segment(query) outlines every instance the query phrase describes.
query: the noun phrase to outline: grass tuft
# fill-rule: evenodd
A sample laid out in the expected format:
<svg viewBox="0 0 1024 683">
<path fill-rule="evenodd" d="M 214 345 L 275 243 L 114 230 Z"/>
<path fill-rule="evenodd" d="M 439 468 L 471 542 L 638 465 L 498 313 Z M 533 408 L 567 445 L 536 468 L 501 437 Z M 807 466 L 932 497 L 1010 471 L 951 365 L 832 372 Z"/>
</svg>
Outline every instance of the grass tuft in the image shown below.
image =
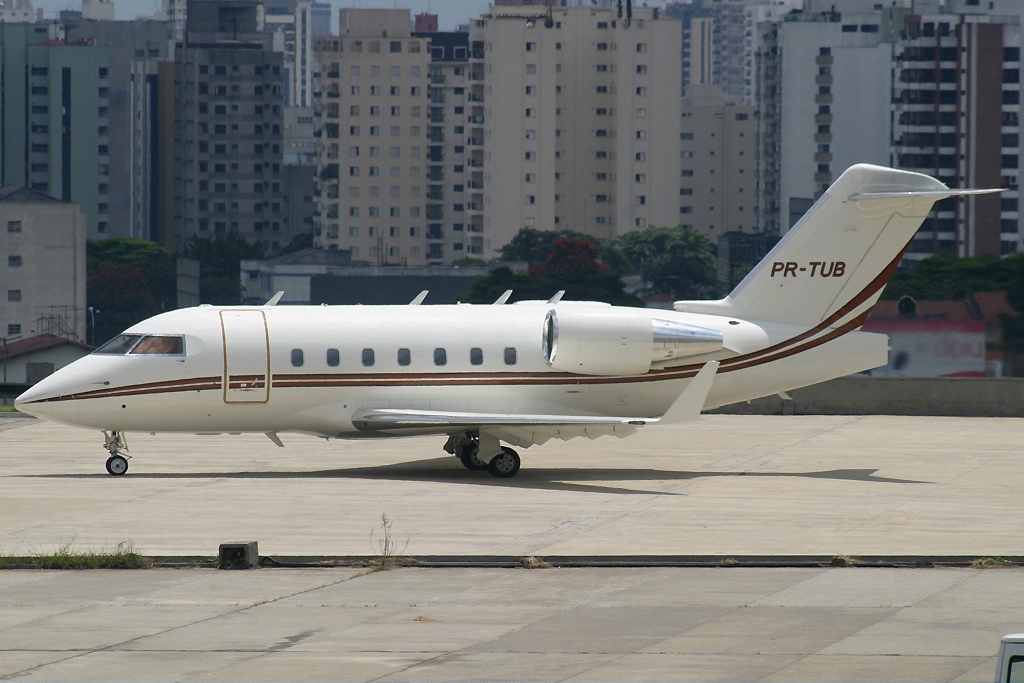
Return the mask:
<svg viewBox="0 0 1024 683">
<path fill-rule="evenodd" d="M 72 570 L 101 569 L 146 569 L 152 567 L 152 562 L 135 551 L 131 543 L 121 542 L 114 551 L 104 552 L 76 551 L 70 542 L 58 548 L 54 553 L 23 557 L 7 556 L 0 556 L 0 569 L 21 568 Z"/>
</svg>

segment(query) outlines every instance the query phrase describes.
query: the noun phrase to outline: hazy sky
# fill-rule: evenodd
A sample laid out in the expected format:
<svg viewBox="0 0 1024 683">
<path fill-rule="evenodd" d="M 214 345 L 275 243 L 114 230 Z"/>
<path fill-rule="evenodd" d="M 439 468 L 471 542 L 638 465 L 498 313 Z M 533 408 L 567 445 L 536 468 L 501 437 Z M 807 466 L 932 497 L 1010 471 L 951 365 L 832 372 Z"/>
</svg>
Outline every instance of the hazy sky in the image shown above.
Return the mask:
<svg viewBox="0 0 1024 683">
<path fill-rule="evenodd" d="M 331 28 L 336 31 L 337 9 L 343 7 L 370 8 L 410 9 L 413 15 L 422 12 L 435 13 L 439 15 L 439 29 L 444 30 L 452 30 L 487 11 L 489 4 L 488 0 L 328 0 L 335 10 Z M 160 10 L 160 0 L 114 0 L 117 20 L 129 20 L 139 16 L 151 16 Z M 79 10 L 81 6 L 81 0 L 33 0 L 33 7 L 44 9 L 45 18 L 54 18 L 60 10 L 67 9 Z"/>
</svg>

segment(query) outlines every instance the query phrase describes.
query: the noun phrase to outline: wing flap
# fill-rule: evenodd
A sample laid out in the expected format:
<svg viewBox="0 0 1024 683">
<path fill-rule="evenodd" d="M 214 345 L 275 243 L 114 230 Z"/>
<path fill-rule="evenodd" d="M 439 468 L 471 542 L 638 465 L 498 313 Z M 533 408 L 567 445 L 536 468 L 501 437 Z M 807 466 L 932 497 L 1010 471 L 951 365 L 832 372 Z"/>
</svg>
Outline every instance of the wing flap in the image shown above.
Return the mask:
<svg viewBox="0 0 1024 683">
<path fill-rule="evenodd" d="M 540 444 L 555 438 L 565 440 L 580 437 L 594 438 L 607 435 L 623 437 L 633 433 L 640 427 L 658 422 L 672 424 L 696 419 L 702 410 L 719 364 L 710 360 L 695 376 L 661 417 L 649 418 L 607 416 L 452 412 L 383 408 L 362 410 L 353 415 L 352 421 L 355 427 L 363 431 L 399 431 L 425 433 L 448 433 L 475 430 L 488 433 L 505 442 L 522 447 Z"/>
</svg>

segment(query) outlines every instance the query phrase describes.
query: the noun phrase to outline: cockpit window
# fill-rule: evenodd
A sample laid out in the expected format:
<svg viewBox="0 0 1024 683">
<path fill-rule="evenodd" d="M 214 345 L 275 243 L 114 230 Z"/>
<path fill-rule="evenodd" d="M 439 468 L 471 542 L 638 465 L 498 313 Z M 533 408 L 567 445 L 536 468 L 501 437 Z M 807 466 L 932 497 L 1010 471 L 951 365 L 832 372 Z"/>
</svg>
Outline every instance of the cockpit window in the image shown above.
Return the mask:
<svg viewBox="0 0 1024 683">
<path fill-rule="evenodd" d="M 178 336 L 154 335 L 150 335 L 142 338 L 129 352 L 132 355 L 183 355 L 184 351 L 182 337 Z"/>
<path fill-rule="evenodd" d="M 124 334 L 113 338 L 94 351 L 94 353 L 99 354 L 122 355 L 128 353 L 135 344 L 141 339 L 141 335 L 130 335 Z"/>
<path fill-rule="evenodd" d="M 168 335 L 139 335 L 123 334 L 109 341 L 93 352 L 97 354 L 116 355 L 184 355 L 184 342 L 182 336 Z"/>
</svg>

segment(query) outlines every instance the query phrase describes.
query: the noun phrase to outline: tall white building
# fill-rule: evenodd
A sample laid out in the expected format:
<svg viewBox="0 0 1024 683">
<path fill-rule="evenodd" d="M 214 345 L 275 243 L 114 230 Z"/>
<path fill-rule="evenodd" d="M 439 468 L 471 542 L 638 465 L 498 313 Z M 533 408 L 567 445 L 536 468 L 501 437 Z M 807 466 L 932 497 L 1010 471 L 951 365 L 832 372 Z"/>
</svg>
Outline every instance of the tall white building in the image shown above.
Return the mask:
<svg viewBox="0 0 1024 683">
<path fill-rule="evenodd" d="M 314 242 L 319 248 L 351 250 L 352 260 L 383 264 L 422 265 L 426 263 L 425 216 L 427 149 L 427 79 L 430 57 L 427 38 L 412 36 L 409 10 L 341 10 L 339 36 L 316 38 L 319 80 L 315 122 L 320 136 L 318 159 L 318 214 L 315 219 Z"/>
<path fill-rule="evenodd" d="M 632 8 L 632 17 L 619 16 L 615 7 L 494 7 L 491 15 L 474 21 L 470 29 L 474 63 L 470 78 L 482 80 L 483 87 L 473 89 L 483 100 L 472 104 L 471 137 L 484 143 L 473 152 L 473 181 L 482 183 L 480 224 L 483 231 L 483 257 L 491 257 L 523 227 L 576 230 L 602 238 L 653 225 L 675 225 L 679 222 L 681 35 L 679 21 L 663 17 L 656 8 Z"/>
<path fill-rule="evenodd" d="M 863 161 L 924 172 L 956 187 L 1006 187 L 1004 194 L 940 202 L 918 233 L 906 256 L 913 261 L 941 251 L 962 255 L 1013 253 L 1022 250 L 1018 186 L 1020 159 L 1020 57 L 1024 3 L 980 3 L 970 0 L 892 0 L 881 7 L 870 0 L 808 0 L 803 12 L 789 14 L 768 31 L 759 58 L 757 85 L 760 98 L 761 206 L 775 211 L 764 221 L 785 231 L 847 166 Z"/>
</svg>

